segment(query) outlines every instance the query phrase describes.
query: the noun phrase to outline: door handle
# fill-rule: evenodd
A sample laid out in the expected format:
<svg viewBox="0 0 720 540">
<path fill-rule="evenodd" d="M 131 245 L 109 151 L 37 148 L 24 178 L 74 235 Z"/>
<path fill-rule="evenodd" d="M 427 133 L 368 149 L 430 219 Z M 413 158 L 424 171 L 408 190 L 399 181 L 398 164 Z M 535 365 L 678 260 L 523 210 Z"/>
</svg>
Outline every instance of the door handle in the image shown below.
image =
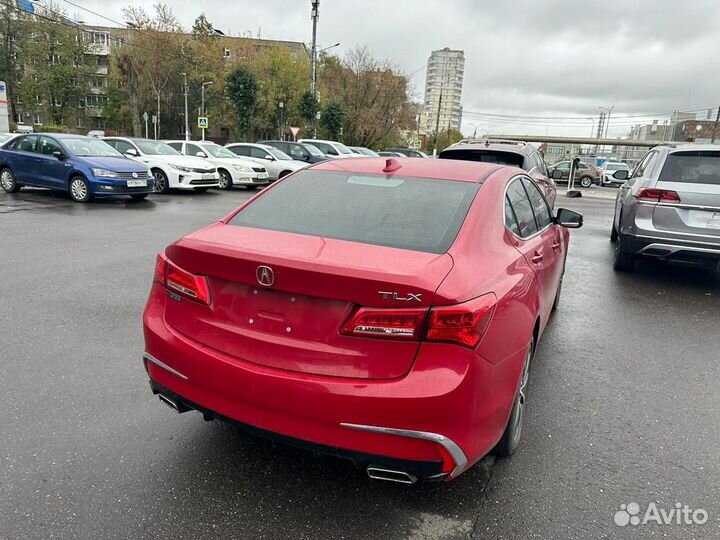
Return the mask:
<svg viewBox="0 0 720 540">
<path fill-rule="evenodd" d="M 561 244 L 558 239 L 558 241 L 553 242 L 552 246 L 553 250 L 558 251 L 560 250 Z"/>
<path fill-rule="evenodd" d="M 537 251 L 536 251 L 531 259 L 531 263 L 538 264 L 542 262 L 544 258 L 543 254 Z"/>
</svg>

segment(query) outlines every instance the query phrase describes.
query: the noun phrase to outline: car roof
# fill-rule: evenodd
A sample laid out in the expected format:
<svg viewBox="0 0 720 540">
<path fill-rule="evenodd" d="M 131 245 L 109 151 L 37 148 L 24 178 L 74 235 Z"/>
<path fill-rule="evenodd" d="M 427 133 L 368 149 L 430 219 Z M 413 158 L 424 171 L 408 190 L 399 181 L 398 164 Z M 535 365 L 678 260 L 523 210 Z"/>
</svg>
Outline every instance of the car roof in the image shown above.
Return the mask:
<svg viewBox="0 0 720 540">
<path fill-rule="evenodd" d="M 685 143 L 681 144 L 662 144 L 655 147 L 652 149 L 657 149 L 666 148 L 669 153 L 679 152 L 684 151 L 720 151 L 720 145 L 716 144 Z"/>
<path fill-rule="evenodd" d="M 21 135 L 41 135 L 45 136 L 54 137 L 58 139 L 68 139 L 72 138 L 74 139 L 78 138 L 83 139 L 90 139 L 97 140 L 97 138 L 84 135 L 75 134 L 69 133 L 58 133 L 38 132 L 33 133 L 23 134 Z"/>
<path fill-rule="evenodd" d="M 464 149 L 483 149 L 506 152 L 528 156 L 539 150 L 525 141 L 516 141 L 501 139 L 485 138 L 487 139 L 465 139 L 446 148 L 442 152 Z"/>
<path fill-rule="evenodd" d="M 328 140 L 320 139 L 301 139 L 297 142 L 307 142 L 312 143 L 313 141 L 318 142 L 320 142 L 330 144 L 342 144 L 337 141 Z"/>
<path fill-rule="evenodd" d="M 401 166 L 391 174 L 403 177 L 414 177 L 445 180 L 453 180 L 477 183 L 482 181 L 492 172 L 502 167 L 496 164 L 492 164 L 471 161 L 453 160 L 420 160 L 413 158 L 358 157 L 325 161 L 312 166 L 309 170 L 354 172 L 368 174 L 387 174 L 383 170 L 391 159 Z"/>
</svg>

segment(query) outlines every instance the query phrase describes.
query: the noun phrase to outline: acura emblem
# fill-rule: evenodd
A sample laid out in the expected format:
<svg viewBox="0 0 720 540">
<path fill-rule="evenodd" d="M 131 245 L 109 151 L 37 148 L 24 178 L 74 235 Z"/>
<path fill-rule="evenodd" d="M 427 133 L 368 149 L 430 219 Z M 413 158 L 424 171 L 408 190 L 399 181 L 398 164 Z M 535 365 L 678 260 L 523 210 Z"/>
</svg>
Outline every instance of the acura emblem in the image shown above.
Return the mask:
<svg viewBox="0 0 720 540">
<path fill-rule="evenodd" d="M 136 179 L 137 177 L 138 179 L 138 175 L 137 172 L 133 172 L 132 175 L 132 177 Z"/>
<path fill-rule="evenodd" d="M 274 283 L 274 272 L 271 267 L 261 265 L 257 267 L 256 272 L 256 278 L 258 282 L 262 285 L 267 287 L 271 287 Z"/>
</svg>

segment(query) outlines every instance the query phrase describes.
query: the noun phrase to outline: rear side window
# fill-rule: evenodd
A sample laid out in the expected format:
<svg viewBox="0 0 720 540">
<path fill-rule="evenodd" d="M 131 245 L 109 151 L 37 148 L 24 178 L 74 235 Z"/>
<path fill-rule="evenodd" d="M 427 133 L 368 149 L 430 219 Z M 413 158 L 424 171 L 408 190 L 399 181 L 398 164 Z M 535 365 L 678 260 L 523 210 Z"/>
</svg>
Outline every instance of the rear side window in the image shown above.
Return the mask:
<svg viewBox="0 0 720 540">
<path fill-rule="evenodd" d="M 508 165 L 522 168 L 524 160 L 523 155 L 511 152 L 506 152 L 494 150 L 478 149 L 456 149 L 442 152 L 439 157 L 442 159 L 449 159 L 469 161 L 475 161 L 487 163 L 493 163 L 501 165 Z"/>
<path fill-rule="evenodd" d="M 714 151 L 690 151 L 688 152 L 678 152 L 669 154 L 666 159 L 659 177 L 659 181 L 668 182 L 694 183 L 720 185 L 720 152 Z"/>
<path fill-rule="evenodd" d="M 551 224 L 552 218 L 547 204 L 543 196 L 537 186 L 531 181 L 527 179 L 523 179 L 523 183 L 531 203 L 538 227 L 541 230 L 545 228 Z"/>
<path fill-rule="evenodd" d="M 250 156 L 250 148 L 245 146 L 233 146 L 228 148 L 230 150 L 237 155 L 244 156 Z"/>
<path fill-rule="evenodd" d="M 479 186 L 475 183 L 405 177 L 391 177 L 340 172 L 310 171 L 299 172 L 259 197 L 230 220 L 229 224 L 259 228 L 434 253 L 445 253 L 456 237 Z"/>
<path fill-rule="evenodd" d="M 514 212 L 521 237 L 526 238 L 538 232 L 538 230 L 532 206 L 527 194 L 520 180 L 513 180 L 508 187 L 507 192 L 507 196 Z"/>
</svg>

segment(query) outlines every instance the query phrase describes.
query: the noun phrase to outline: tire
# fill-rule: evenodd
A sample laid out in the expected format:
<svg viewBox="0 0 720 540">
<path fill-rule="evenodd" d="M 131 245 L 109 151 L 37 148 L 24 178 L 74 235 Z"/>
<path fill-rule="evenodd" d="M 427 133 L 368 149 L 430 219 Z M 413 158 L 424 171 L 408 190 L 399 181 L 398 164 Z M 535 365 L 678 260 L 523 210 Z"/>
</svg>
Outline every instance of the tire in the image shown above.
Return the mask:
<svg viewBox="0 0 720 540">
<path fill-rule="evenodd" d="M 131 199 L 136 200 L 144 200 L 149 195 L 146 193 L 142 193 L 144 194 L 136 194 L 130 195 Z"/>
<path fill-rule="evenodd" d="M 222 190 L 230 190 L 233 188 L 233 184 L 232 177 L 229 172 L 223 169 L 218 169 L 218 171 L 220 178 L 219 184 L 218 188 Z"/>
<path fill-rule="evenodd" d="M 615 225 L 614 218 L 612 223 L 610 235 L 610 239 L 612 243 L 616 243 L 618 239 L 618 234 L 617 229 Z"/>
<path fill-rule="evenodd" d="M 169 182 L 167 175 L 160 169 L 153 169 L 152 172 L 154 178 L 153 189 L 155 193 L 166 194 L 170 191 Z"/>
<path fill-rule="evenodd" d="M 68 192 L 73 201 L 80 203 L 87 203 L 93 199 L 93 195 L 90 189 L 90 186 L 87 180 L 81 176 L 75 176 L 70 179 L 68 186 Z"/>
<path fill-rule="evenodd" d="M 6 193 L 16 193 L 20 188 L 13 173 L 9 168 L 5 167 L 0 172 L 0 185 Z"/>
<path fill-rule="evenodd" d="M 560 299 L 561 295 L 564 276 L 564 267 L 563 269 L 554 300 L 551 310 L 554 311 L 552 312 L 556 311 L 560 303 Z"/>
<path fill-rule="evenodd" d="M 211 188 L 207 187 L 195 187 L 197 188 L 193 188 L 195 192 L 202 193 L 206 192 Z"/>
<path fill-rule="evenodd" d="M 513 406 L 508 423 L 500 440 L 494 448 L 493 453 L 499 457 L 510 457 L 515 451 L 520 441 L 525 410 L 527 388 L 529 379 L 530 369 L 534 355 L 535 347 L 535 339 L 530 341 L 521 373 L 518 391 L 514 399 Z"/>
<path fill-rule="evenodd" d="M 592 177 L 588 176 L 584 176 L 580 178 L 580 186 L 584 188 L 589 188 L 593 185 L 593 181 Z"/>
<path fill-rule="evenodd" d="M 278 176 L 278 180 L 290 174 L 292 171 L 287 170 L 285 171 L 280 172 Z"/>
<path fill-rule="evenodd" d="M 615 254 L 613 264 L 613 270 L 620 272 L 631 272 L 635 269 L 636 258 L 635 254 L 629 253 L 623 251 L 623 235 L 618 234 L 615 250 Z"/>
</svg>

